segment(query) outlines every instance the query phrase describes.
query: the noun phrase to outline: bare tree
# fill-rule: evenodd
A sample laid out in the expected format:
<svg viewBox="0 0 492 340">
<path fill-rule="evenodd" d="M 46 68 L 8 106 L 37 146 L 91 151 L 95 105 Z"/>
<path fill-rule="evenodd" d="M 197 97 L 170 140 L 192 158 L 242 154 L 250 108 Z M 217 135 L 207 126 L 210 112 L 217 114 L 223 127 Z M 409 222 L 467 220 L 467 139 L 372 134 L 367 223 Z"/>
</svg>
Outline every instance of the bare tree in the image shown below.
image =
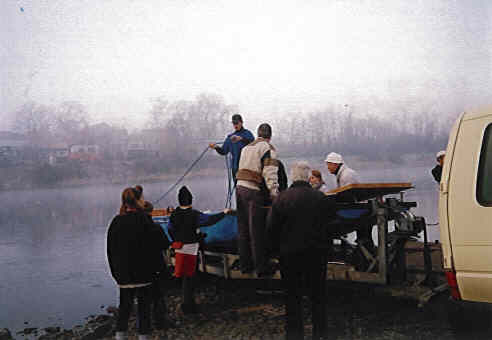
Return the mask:
<svg viewBox="0 0 492 340">
<path fill-rule="evenodd" d="M 56 137 L 68 144 L 77 143 L 88 143 L 87 129 L 89 124 L 88 114 L 84 105 L 77 101 L 66 101 L 61 103 L 56 111 L 56 115 L 54 121 L 54 132 Z"/>
<path fill-rule="evenodd" d="M 233 105 L 226 105 L 222 97 L 214 94 L 209 94 L 203 93 L 196 97 L 192 109 L 192 120 L 197 122 L 194 125 L 194 132 L 196 136 L 209 142 L 212 142 L 223 139 L 224 135 L 229 133 L 231 128 L 230 124 L 232 115 L 239 112 L 237 106 Z"/>
<path fill-rule="evenodd" d="M 147 124 L 149 128 L 164 128 L 169 118 L 170 120 L 168 108 L 169 102 L 162 96 L 152 99 L 152 105 L 151 109 L 149 113 L 149 118 Z"/>
<path fill-rule="evenodd" d="M 51 107 L 38 104 L 32 101 L 25 104 L 15 112 L 15 118 L 12 127 L 12 131 L 25 135 L 28 139 L 32 147 L 34 147 L 51 142 L 53 138 L 54 118 L 54 109 Z"/>
</svg>

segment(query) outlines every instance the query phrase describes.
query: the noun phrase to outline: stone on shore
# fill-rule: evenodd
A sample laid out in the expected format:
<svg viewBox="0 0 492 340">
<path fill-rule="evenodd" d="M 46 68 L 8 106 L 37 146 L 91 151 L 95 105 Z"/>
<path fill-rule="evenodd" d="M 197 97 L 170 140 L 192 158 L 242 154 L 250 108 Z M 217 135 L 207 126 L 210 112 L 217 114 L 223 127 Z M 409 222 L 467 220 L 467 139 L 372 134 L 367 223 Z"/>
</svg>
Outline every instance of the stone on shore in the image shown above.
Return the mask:
<svg viewBox="0 0 492 340">
<path fill-rule="evenodd" d="M 17 334 L 25 335 L 29 335 L 34 333 L 37 334 L 38 330 L 38 328 L 34 327 L 29 327 L 31 328 L 26 328 L 21 331 L 17 332 Z"/>
<path fill-rule="evenodd" d="M 38 338 L 38 340 L 69 340 L 74 338 L 74 334 L 72 330 L 62 330 L 56 333 L 48 333 L 43 335 Z"/>
<path fill-rule="evenodd" d="M 13 340 L 13 338 L 9 330 L 10 329 L 5 328 L 1 328 L 3 329 L 0 329 L 0 340 Z"/>
<path fill-rule="evenodd" d="M 60 327 L 47 327 L 43 329 L 46 333 L 51 334 L 52 334 L 60 332 Z"/>
<path fill-rule="evenodd" d="M 170 282 L 167 290 L 166 301 L 169 317 L 175 326 L 166 330 L 152 330 L 151 339 L 195 340 L 202 339 L 226 340 L 233 339 L 264 339 L 279 340 L 285 338 L 285 297 L 278 294 L 278 282 L 238 281 L 217 281 L 200 275 L 197 280 L 195 295 L 201 314 L 183 315 L 180 306 L 182 297 L 179 282 Z M 333 339 L 381 340 L 392 339 L 417 339 L 456 340 L 452 326 L 443 312 L 446 308 L 447 299 L 431 301 L 424 309 L 418 307 L 416 301 L 394 297 L 380 293 L 372 287 L 364 287 L 335 282 L 328 285 L 326 304 L 327 311 L 325 323 L 329 337 Z M 107 311 L 112 313 L 89 317 L 84 325 L 75 327 L 71 330 L 61 330 L 55 333 L 50 333 L 44 328 L 40 340 L 97 339 L 113 339 L 118 311 L 115 307 Z M 313 331 L 311 313 L 311 305 L 308 298 L 302 298 L 302 305 L 305 337 L 310 340 Z M 136 311 L 134 307 L 128 326 L 129 339 L 137 339 Z M 490 339 L 490 332 L 476 328 L 475 332 L 479 336 L 458 338 L 463 339 L 473 338 Z M 271 294 L 265 294 L 270 289 Z"/>
</svg>

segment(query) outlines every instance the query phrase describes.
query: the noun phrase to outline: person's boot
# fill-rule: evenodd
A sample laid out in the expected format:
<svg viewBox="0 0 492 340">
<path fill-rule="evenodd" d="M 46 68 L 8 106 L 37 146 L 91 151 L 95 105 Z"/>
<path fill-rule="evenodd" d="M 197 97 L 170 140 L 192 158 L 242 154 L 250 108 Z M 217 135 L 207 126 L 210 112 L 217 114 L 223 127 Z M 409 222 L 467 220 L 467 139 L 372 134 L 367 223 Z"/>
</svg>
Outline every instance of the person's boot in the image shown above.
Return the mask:
<svg viewBox="0 0 492 340">
<path fill-rule="evenodd" d="M 189 306 L 184 304 L 183 302 L 180 306 L 181 306 L 181 310 L 183 314 L 183 315 L 187 315 L 190 314 L 189 310 Z"/>
<path fill-rule="evenodd" d="M 198 305 L 194 302 L 192 303 L 187 303 L 189 304 L 182 303 L 181 306 L 181 310 L 183 313 L 183 315 L 190 315 L 200 313 L 200 310 L 199 305 Z"/>
<path fill-rule="evenodd" d="M 125 332 L 117 331 L 115 334 L 115 339 L 118 340 L 124 340 L 128 339 L 128 335 L 127 332 Z"/>
<path fill-rule="evenodd" d="M 254 270 L 254 266 L 252 262 L 241 262 L 241 260 L 239 259 L 237 259 L 232 263 L 231 268 L 233 270 L 240 270 L 242 274 L 248 274 L 253 272 Z"/>
<path fill-rule="evenodd" d="M 194 298 L 194 278 L 192 277 L 183 277 L 183 299 L 182 308 L 183 314 L 187 315 L 188 314 L 192 314 L 197 312 L 197 309 L 196 304 Z"/>
<path fill-rule="evenodd" d="M 199 305 L 194 302 L 190 305 L 191 313 L 194 314 L 200 313 L 200 310 Z"/>
<path fill-rule="evenodd" d="M 271 262 L 270 261 L 268 262 L 259 268 L 258 268 L 257 272 L 257 276 L 260 277 L 267 277 L 272 276 L 276 273 L 277 269 L 275 265 Z"/>
<path fill-rule="evenodd" d="M 164 329 L 170 329 L 175 328 L 177 327 L 175 321 L 169 317 L 165 317 L 164 320 Z"/>
<path fill-rule="evenodd" d="M 191 277 L 183 277 L 183 285 L 182 289 L 183 299 L 183 305 L 190 305 L 194 302 L 193 291 L 193 278 Z"/>
</svg>

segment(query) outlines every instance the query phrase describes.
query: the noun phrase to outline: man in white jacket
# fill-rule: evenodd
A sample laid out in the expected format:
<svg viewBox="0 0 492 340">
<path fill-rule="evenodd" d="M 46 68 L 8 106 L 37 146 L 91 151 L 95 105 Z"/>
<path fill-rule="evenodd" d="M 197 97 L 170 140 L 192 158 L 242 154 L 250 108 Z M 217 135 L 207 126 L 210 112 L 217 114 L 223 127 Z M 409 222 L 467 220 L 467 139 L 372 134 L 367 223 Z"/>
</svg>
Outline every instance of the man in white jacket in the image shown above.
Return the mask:
<svg viewBox="0 0 492 340">
<path fill-rule="evenodd" d="M 269 199 L 273 199 L 279 194 L 278 173 L 278 162 L 275 148 L 270 143 L 272 130 L 269 124 L 263 123 L 258 128 L 258 138 L 243 148 L 239 163 L 239 169 L 236 176 L 237 180 L 236 194 L 237 200 L 238 231 L 239 235 L 238 245 L 240 258 L 240 268 L 243 273 L 252 272 L 255 268 L 258 276 L 268 275 L 272 274 L 272 268 L 267 257 L 265 224 L 267 212 L 267 203 Z"/>
<path fill-rule="evenodd" d="M 328 169 L 332 174 L 336 176 L 337 188 L 346 186 L 352 184 L 360 183 L 358 173 L 344 164 L 344 161 L 341 155 L 333 152 L 332 152 L 327 155 L 325 161 Z M 360 245 L 364 245 L 371 252 L 374 248 L 372 237 L 372 229 L 373 227 L 370 223 L 365 225 L 360 225 L 357 231 L 357 238 L 356 242 Z"/>
<path fill-rule="evenodd" d="M 333 152 L 332 152 L 327 155 L 325 160 L 327 167 L 331 174 L 336 175 L 337 187 L 342 187 L 347 185 L 359 183 L 359 177 L 356 171 L 355 171 L 344 164 L 344 161 L 341 155 Z"/>
</svg>

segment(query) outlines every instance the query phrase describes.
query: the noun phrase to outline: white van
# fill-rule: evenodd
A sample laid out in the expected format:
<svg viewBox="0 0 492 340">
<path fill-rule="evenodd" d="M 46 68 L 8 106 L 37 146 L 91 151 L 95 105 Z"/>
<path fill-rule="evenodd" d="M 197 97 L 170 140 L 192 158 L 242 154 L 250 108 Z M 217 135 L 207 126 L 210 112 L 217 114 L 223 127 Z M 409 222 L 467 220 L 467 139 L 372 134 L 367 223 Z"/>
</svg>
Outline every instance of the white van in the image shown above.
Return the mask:
<svg viewBox="0 0 492 340">
<path fill-rule="evenodd" d="M 451 130 L 445 158 L 440 186 L 439 203 L 439 216 L 444 267 L 452 295 L 456 300 L 461 300 L 492 303 L 492 109 L 484 112 L 467 112 L 461 115 Z"/>
</svg>

